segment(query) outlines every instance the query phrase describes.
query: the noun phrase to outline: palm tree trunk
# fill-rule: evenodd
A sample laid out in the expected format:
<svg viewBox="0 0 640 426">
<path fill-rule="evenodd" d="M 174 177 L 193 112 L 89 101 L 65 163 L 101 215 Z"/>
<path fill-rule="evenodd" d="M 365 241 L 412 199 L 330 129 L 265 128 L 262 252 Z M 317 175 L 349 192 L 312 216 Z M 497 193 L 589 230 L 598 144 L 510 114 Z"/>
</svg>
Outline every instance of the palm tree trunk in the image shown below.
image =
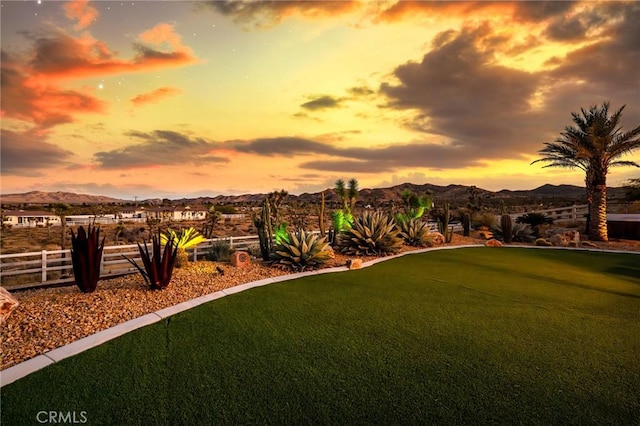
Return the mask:
<svg viewBox="0 0 640 426">
<path fill-rule="evenodd" d="M 589 238 L 590 240 L 599 241 L 608 241 L 607 218 L 606 186 L 606 185 L 595 185 L 592 194 L 593 200 L 590 206 L 590 215 Z"/>
</svg>

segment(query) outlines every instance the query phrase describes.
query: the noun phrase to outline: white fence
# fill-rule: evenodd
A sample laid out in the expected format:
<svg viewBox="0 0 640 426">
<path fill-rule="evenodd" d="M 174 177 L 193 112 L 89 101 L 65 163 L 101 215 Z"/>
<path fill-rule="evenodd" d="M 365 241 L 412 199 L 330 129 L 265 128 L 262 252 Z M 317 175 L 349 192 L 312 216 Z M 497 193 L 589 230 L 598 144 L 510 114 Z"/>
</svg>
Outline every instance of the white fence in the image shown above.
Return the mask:
<svg viewBox="0 0 640 426">
<path fill-rule="evenodd" d="M 7 254 L 0 255 L 0 282 L 2 286 L 10 290 L 33 288 L 44 284 L 48 285 L 65 284 L 73 281 L 73 270 L 71 260 L 70 250 L 58 250 L 50 251 L 45 250 L 38 252 Z M 125 258 L 129 258 L 139 263 L 141 259 L 137 245 L 122 245 L 118 246 L 104 246 L 101 267 L 101 278 L 113 277 L 138 272 Z M 188 251 L 190 259 L 196 260 L 204 257 L 214 242 L 227 241 L 233 249 L 241 249 L 259 243 L 258 236 L 241 236 L 239 237 L 232 237 L 209 239 Z"/>
<path fill-rule="evenodd" d="M 584 220 L 586 215 L 588 212 L 588 204 L 582 205 L 575 205 L 544 210 L 538 210 L 534 212 L 528 212 L 531 213 L 541 213 L 546 215 L 553 219 L 554 223 L 567 222 L 574 222 Z M 524 212 L 522 213 L 510 214 L 513 220 L 525 214 Z"/>
</svg>

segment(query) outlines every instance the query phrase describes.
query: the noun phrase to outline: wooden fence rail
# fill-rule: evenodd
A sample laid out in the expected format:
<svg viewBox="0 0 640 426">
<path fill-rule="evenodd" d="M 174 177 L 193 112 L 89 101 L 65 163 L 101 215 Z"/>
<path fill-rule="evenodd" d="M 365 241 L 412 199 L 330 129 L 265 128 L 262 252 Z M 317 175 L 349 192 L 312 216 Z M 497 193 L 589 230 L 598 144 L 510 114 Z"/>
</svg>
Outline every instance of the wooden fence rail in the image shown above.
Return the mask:
<svg viewBox="0 0 640 426">
<path fill-rule="evenodd" d="M 73 281 L 73 270 L 71 260 L 70 250 L 43 251 L 0 255 L 0 284 L 10 290 L 27 289 L 47 285 L 60 285 L 69 283 Z M 101 278 L 113 277 L 138 272 L 124 257 L 132 259 L 137 263 L 141 262 L 138 246 L 134 245 L 104 246 L 101 264 Z M 245 249 L 250 246 L 259 243 L 258 236 L 241 236 L 209 239 L 188 251 L 190 259 L 195 260 L 205 257 L 209 249 L 217 242 L 224 241 L 228 242 L 232 249 Z"/>
</svg>

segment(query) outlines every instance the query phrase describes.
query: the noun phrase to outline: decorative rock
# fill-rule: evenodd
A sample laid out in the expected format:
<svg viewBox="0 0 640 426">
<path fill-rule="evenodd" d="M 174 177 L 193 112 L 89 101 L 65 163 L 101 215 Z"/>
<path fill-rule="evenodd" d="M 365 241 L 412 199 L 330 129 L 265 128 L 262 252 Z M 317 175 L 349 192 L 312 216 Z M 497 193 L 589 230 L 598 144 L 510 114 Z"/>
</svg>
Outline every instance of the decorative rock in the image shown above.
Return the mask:
<svg viewBox="0 0 640 426">
<path fill-rule="evenodd" d="M 248 253 L 244 251 L 236 251 L 231 254 L 231 260 L 230 262 L 232 266 L 238 267 L 240 268 L 247 267 L 251 264 L 250 257 Z"/>
<path fill-rule="evenodd" d="M 0 324 L 4 323 L 5 319 L 9 316 L 14 309 L 16 309 L 19 304 L 18 300 L 13 297 L 4 287 L 0 287 Z"/>
<path fill-rule="evenodd" d="M 592 248 L 597 248 L 597 246 L 593 243 L 589 241 L 582 241 L 581 244 L 582 246 Z"/>
<path fill-rule="evenodd" d="M 503 243 L 496 239 L 491 239 L 485 243 L 485 246 L 490 247 L 502 247 L 503 245 Z"/>
<path fill-rule="evenodd" d="M 349 269 L 349 270 L 360 269 L 362 266 L 362 259 L 350 259 L 346 262 Z"/>
<path fill-rule="evenodd" d="M 489 240 L 489 239 L 493 238 L 493 234 L 491 231 L 487 230 L 481 230 L 477 232 L 477 237 Z"/>
<path fill-rule="evenodd" d="M 578 243 L 574 241 L 569 241 L 568 244 L 569 247 L 573 247 L 574 248 L 578 247 Z"/>
<path fill-rule="evenodd" d="M 535 245 L 538 246 L 552 246 L 553 244 L 545 239 L 543 238 L 538 238 L 537 240 L 536 238 Z"/>
<path fill-rule="evenodd" d="M 430 232 L 427 237 L 432 243 L 434 245 L 442 245 L 445 243 L 445 239 L 444 235 L 438 232 Z"/>
<path fill-rule="evenodd" d="M 547 231 L 547 235 L 550 235 L 549 240 L 553 245 L 560 246 L 569 246 L 571 242 L 576 244 L 576 247 L 580 242 L 580 232 L 574 229 L 558 228 Z"/>
</svg>

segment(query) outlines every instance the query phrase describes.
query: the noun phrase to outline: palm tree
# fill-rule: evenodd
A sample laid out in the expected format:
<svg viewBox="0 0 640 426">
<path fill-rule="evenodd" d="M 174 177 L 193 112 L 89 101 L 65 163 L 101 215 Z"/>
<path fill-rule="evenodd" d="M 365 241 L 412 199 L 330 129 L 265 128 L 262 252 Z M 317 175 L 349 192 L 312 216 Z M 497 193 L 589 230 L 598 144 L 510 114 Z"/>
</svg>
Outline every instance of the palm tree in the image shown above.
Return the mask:
<svg viewBox="0 0 640 426">
<path fill-rule="evenodd" d="M 585 172 L 585 180 L 590 219 L 587 231 L 591 240 L 608 241 L 606 215 L 606 177 L 611 166 L 631 166 L 640 167 L 640 164 L 633 161 L 620 160 L 621 157 L 640 148 L 640 125 L 629 132 L 623 132 L 619 122 L 625 105 L 612 114 L 609 114 L 609 103 L 605 102 L 601 107 L 591 106 L 589 110 L 581 109 L 581 114 L 572 113 L 572 119 L 576 126 L 567 126 L 558 139 L 551 143 L 545 143 L 545 148 L 539 151 L 542 157 L 532 163 L 540 162 L 547 163 L 544 167 L 578 168 Z"/>
</svg>

